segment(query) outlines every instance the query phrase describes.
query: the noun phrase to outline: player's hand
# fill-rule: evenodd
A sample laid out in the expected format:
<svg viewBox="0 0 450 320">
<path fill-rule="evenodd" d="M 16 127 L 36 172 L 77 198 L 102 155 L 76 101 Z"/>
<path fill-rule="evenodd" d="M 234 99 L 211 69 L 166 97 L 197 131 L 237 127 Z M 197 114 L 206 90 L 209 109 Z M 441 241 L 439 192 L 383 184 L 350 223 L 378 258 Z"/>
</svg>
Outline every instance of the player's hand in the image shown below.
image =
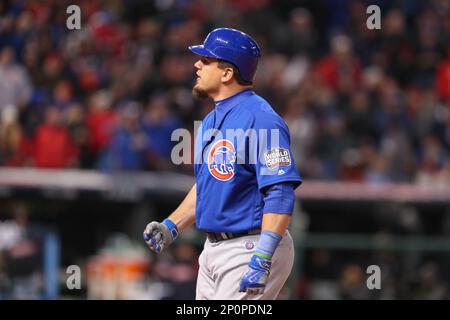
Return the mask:
<svg viewBox="0 0 450 320">
<path fill-rule="evenodd" d="M 154 221 L 148 224 L 145 229 L 143 235 L 146 243 L 150 250 L 158 254 L 159 254 L 168 246 L 175 240 L 178 235 L 178 231 L 176 226 L 170 219 L 166 219 L 161 223 Z"/>
<path fill-rule="evenodd" d="M 270 273 L 271 264 L 271 260 L 261 257 L 257 255 L 253 255 L 250 261 L 249 265 L 249 269 L 243 277 L 241 281 L 240 286 L 239 292 L 246 292 L 249 294 L 260 294 L 264 293 L 265 288 L 268 277 Z"/>
</svg>

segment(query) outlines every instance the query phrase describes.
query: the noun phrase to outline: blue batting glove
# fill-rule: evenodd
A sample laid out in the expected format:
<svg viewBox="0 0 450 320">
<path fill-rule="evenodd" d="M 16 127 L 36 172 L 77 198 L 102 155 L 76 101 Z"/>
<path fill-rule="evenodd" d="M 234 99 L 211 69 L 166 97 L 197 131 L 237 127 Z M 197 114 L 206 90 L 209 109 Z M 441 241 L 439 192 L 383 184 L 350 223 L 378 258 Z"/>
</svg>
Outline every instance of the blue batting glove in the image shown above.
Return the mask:
<svg viewBox="0 0 450 320">
<path fill-rule="evenodd" d="M 143 234 L 144 239 L 148 247 L 153 251 L 158 254 L 160 253 L 167 247 L 177 238 L 178 234 L 178 230 L 175 224 L 169 219 L 166 219 L 161 223 L 154 221 L 148 224 Z"/>
<path fill-rule="evenodd" d="M 265 288 L 268 277 L 270 273 L 271 261 L 268 257 L 264 257 L 256 253 L 252 257 L 249 263 L 249 269 L 242 279 L 240 284 L 240 288 L 239 292 L 246 292 L 249 294 L 260 294 L 264 293 Z"/>
</svg>

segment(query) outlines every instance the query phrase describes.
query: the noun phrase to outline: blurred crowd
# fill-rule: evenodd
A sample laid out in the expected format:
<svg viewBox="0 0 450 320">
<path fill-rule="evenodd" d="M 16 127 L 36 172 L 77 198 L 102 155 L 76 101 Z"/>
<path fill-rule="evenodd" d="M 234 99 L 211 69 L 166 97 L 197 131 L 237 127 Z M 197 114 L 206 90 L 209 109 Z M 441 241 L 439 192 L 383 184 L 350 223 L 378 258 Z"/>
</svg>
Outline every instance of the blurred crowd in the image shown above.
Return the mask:
<svg viewBox="0 0 450 320">
<path fill-rule="evenodd" d="M 9 0 L 0 2 L 0 165 L 109 170 L 171 170 L 191 172 L 191 166 L 174 166 L 170 159 L 172 147 L 171 132 L 178 127 L 193 130 L 195 120 L 200 120 L 213 106 L 211 101 L 195 101 L 191 96 L 195 57 L 187 49 L 188 45 L 201 43 L 207 33 L 216 27 L 233 27 L 242 29 L 256 38 L 263 52 L 255 82 L 255 90 L 269 101 L 288 123 L 292 137 L 292 149 L 301 174 L 305 178 L 378 182 L 412 182 L 426 184 L 449 184 L 450 180 L 450 4 L 447 0 L 369 1 L 381 8 L 381 30 L 369 30 L 366 25 L 368 2 L 360 0 L 277 1 L 225 0 L 216 1 L 196 0 L 159 1 L 119 0 L 77 0 L 81 10 L 81 30 L 67 30 L 66 25 L 68 1 Z"/>
<path fill-rule="evenodd" d="M 340 299 L 347 300 L 390 300 L 394 299 L 413 300 L 438 300 L 449 299 L 450 295 L 448 283 L 448 273 L 445 269 L 447 264 L 440 259 L 428 257 L 418 258 L 417 253 L 412 254 L 387 251 L 362 252 L 358 255 L 353 252 L 339 252 L 323 249 L 309 251 L 310 262 L 307 266 L 305 275 L 297 282 L 297 292 L 298 298 L 316 300 L 336 300 Z M 376 283 L 370 277 L 375 272 L 366 269 L 372 263 L 380 268 L 380 278 L 378 284 L 379 288 L 368 289 L 368 283 Z M 360 257 L 362 261 L 357 261 L 356 257 Z"/>
</svg>

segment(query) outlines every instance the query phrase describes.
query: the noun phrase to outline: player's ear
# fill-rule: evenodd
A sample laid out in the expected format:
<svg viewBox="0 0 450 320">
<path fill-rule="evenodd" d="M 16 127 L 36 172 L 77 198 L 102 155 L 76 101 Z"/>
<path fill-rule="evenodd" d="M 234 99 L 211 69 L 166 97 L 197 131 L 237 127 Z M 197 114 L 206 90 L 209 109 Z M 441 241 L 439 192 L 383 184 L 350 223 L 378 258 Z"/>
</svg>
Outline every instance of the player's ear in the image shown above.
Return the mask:
<svg viewBox="0 0 450 320">
<path fill-rule="evenodd" d="M 232 80 L 234 76 L 234 72 L 233 68 L 229 67 L 225 67 L 227 68 L 222 69 L 222 79 L 221 77 L 222 82 L 226 83 L 231 81 Z"/>
</svg>

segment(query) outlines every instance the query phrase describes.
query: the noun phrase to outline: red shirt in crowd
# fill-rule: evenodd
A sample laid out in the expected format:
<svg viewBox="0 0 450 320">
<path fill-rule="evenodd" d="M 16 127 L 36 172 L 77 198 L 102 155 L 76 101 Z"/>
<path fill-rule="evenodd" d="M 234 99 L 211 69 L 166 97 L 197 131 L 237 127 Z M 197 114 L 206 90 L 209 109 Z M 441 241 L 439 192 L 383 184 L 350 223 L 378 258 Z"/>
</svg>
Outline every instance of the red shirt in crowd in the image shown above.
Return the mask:
<svg viewBox="0 0 450 320">
<path fill-rule="evenodd" d="M 330 55 L 330 56 L 325 57 L 318 62 L 315 67 L 315 71 L 319 76 L 326 86 L 334 90 L 339 89 L 340 83 L 346 78 L 350 81 L 352 86 L 357 86 L 361 82 L 362 74 L 361 66 L 358 59 L 353 58 L 345 64 L 339 63 L 334 56 Z"/>
<path fill-rule="evenodd" d="M 30 139 L 23 137 L 21 137 L 18 145 L 16 150 L 15 151 L 11 156 L 4 160 L 4 161 L 3 165 L 13 167 L 19 167 L 28 165 L 29 160 L 33 158 L 34 148 L 33 143 Z"/>
<path fill-rule="evenodd" d="M 101 149 L 108 145 L 114 132 L 114 128 L 116 127 L 117 119 L 116 113 L 112 110 L 107 109 L 105 110 L 94 110 L 90 112 L 87 119 L 87 123 L 89 131 L 90 141 L 90 148 L 93 153 L 97 153 Z"/>
<path fill-rule="evenodd" d="M 38 128 L 35 139 L 35 166 L 47 168 L 63 168 L 72 165 L 76 160 L 79 152 L 77 147 L 72 142 L 68 131 L 65 127 L 46 124 L 43 124 Z"/>
<path fill-rule="evenodd" d="M 449 58 L 438 67 L 437 73 L 437 77 L 436 81 L 438 94 L 440 98 L 446 101 L 450 102 L 450 58 Z"/>
</svg>

